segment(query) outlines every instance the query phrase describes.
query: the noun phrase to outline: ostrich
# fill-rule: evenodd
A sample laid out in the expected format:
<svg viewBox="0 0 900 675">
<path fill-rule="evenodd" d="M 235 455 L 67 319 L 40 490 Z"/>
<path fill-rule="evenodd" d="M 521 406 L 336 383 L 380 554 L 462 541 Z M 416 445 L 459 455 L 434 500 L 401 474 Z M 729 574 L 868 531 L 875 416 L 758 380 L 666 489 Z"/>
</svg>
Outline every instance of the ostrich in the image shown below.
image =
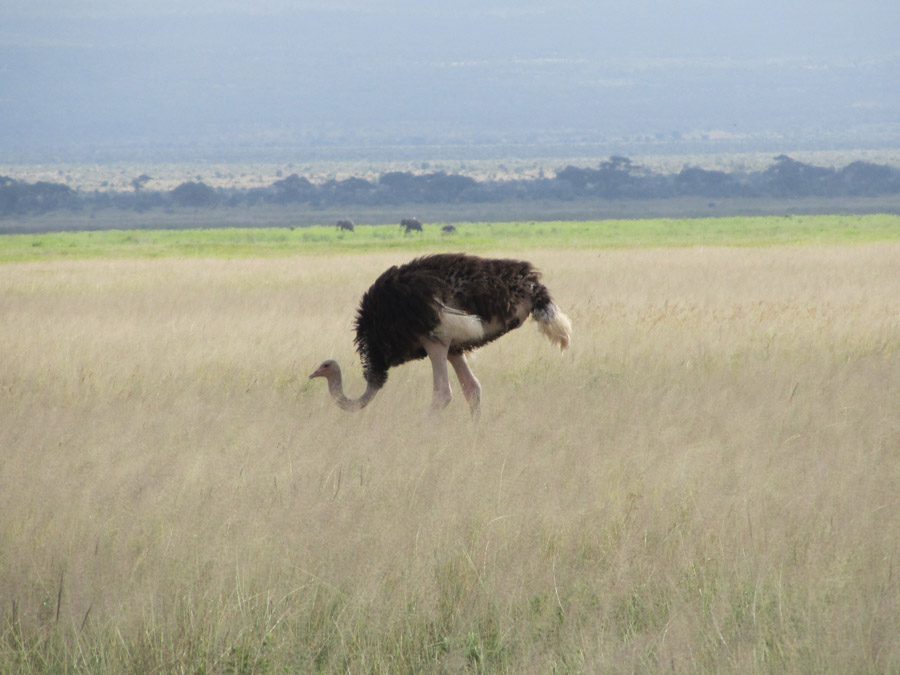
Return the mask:
<svg viewBox="0 0 900 675">
<path fill-rule="evenodd" d="M 354 224 L 352 220 L 347 219 L 337 220 L 336 228 L 342 231 L 347 230 L 353 232 L 354 230 Z"/>
<path fill-rule="evenodd" d="M 406 218 L 401 221 L 400 227 L 405 228 L 404 234 L 408 234 L 409 232 L 414 231 L 423 232 L 422 223 L 418 218 Z"/>
<path fill-rule="evenodd" d="M 309 377 L 325 377 L 331 395 L 342 409 L 355 412 L 366 406 L 386 382 L 389 368 L 428 356 L 431 362 L 433 375 L 432 411 L 443 409 L 452 399 L 446 362 L 453 366 L 473 416 L 479 416 L 481 407 L 481 385 L 469 368 L 465 353 L 483 346 L 520 326 L 530 313 L 540 330 L 564 351 L 570 344 L 571 321 L 554 303 L 538 272 L 529 262 L 504 259 L 488 259 L 460 253 L 426 255 L 399 267 L 393 265 L 381 275 L 362 297 L 355 321 L 355 343 L 367 385 L 361 397 L 349 400 L 343 392 L 341 369 L 335 360 L 326 360 Z"/>
</svg>

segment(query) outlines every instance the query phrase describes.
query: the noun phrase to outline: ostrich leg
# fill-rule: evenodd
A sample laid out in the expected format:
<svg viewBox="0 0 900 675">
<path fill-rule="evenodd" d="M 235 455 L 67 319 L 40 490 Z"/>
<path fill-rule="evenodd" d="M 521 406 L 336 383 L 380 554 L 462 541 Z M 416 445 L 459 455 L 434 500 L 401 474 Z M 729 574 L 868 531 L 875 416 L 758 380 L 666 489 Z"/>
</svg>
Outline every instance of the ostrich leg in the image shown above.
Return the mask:
<svg viewBox="0 0 900 675">
<path fill-rule="evenodd" d="M 441 341 L 432 339 L 422 339 L 422 343 L 431 362 L 433 374 L 433 386 L 432 411 L 439 411 L 448 405 L 452 396 L 447 367 L 449 345 Z"/>
<path fill-rule="evenodd" d="M 473 417 L 480 417 L 481 409 L 481 385 L 470 369 L 465 356 L 463 353 L 449 354 L 448 359 L 455 371 L 464 394 L 469 404 L 470 410 Z"/>
</svg>

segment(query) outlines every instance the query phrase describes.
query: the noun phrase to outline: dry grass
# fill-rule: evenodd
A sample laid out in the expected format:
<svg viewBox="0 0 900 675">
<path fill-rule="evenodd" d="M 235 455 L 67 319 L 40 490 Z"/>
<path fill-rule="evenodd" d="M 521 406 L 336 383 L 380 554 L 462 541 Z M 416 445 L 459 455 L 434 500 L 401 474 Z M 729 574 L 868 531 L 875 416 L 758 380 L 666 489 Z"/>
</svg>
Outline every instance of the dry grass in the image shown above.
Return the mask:
<svg viewBox="0 0 900 675">
<path fill-rule="evenodd" d="M 0 670 L 127 672 L 601 672 L 895 672 L 900 666 L 900 584 L 895 570 L 900 537 L 900 244 L 841 248 L 695 249 L 530 254 L 575 326 L 573 348 L 562 357 L 529 324 L 478 354 L 472 364 L 485 388 L 485 417 L 473 426 L 459 394 L 439 419 L 427 417 L 431 370 L 423 363 L 398 368 L 370 407 L 354 417 L 338 410 L 308 373 L 327 355 L 344 361 L 351 395 L 363 387 L 349 332 L 357 297 L 380 270 L 406 254 L 253 260 L 86 261 L 4 265 L 0 279 L 0 449 Z"/>
</svg>

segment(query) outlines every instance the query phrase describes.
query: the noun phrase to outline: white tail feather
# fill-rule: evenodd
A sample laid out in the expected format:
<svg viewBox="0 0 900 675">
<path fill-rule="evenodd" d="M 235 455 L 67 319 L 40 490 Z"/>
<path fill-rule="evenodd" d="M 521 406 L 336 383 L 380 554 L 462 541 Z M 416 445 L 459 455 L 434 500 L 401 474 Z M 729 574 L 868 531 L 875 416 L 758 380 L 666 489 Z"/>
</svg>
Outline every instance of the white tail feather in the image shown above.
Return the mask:
<svg viewBox="0 0 900 675">
<path fill-rule="evenodd" d="M 546 307 L 541 310 L 536 310 L 533 314 L 533 318 L 538 322 L 538 326 L 540 330 L 549 340 L 558 345 L 561 350 L 565 350 L 569 347 L 571 340 L 571 333 L 572 325 L 570 319 L 555 304 L 551 303 Z"/>
</svg>

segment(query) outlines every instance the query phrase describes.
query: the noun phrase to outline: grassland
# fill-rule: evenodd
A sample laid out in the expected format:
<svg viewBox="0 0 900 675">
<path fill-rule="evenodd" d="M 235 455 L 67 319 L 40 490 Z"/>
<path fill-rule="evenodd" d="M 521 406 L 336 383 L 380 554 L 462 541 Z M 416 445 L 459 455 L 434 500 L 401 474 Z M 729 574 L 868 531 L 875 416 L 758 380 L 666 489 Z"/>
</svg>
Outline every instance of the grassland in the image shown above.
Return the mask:
<svg viewBox="0 0 900 675">
<path fill-rule="evenodd" d="M 561 356 L 528 323 L 471 360 L 484 388 L 485 415 L 473 425 L 459 395 L 439 418 L 427 416 L 431 369 L 419 362 L 396 370 L 371 406 L 355 416 L 339 411 L 308 373 L 326 356 L 343 361 L 351 395 L 363 389 L 351 342 L 352 313 L 360 293 L 383 268 L 443 242 L 396 238 L 366 251 L 347 235 L 297 246 L 241 241 L 188 246 L 157 240 L 108 242 L 78 253 L 48 239 L 29 257 L 4 240 L 0 267 L 0 449 L 0 672 L 286 672 L 896 672 L 900 666 L 900 582 L 894 570 L 900 551 L 900 254 L 894 219 L 878 237 L 857 236 L 838 223 L 829 234 L 779 235 L 784 219 L 756 224 L 757 234 L 711 241 L 745 246 L 695 246 L 675 232 L 647 244 L 622 222 L 617 248 L 603 248 L 577 225 L 543 225 L 543 239 L 524 225 L 509 225 L 509 242 L 464 228 L 453 245 L 504 256 L 509 249 L 534 261 L 575 325 L 574 345 Z M 686 223 L 696 234 L 710 224 Z"/>
<path fill-rule="evenodd" d="M 491 250 L 517 251 L 535 249 L 581 250 L 619 248 L 688 246 L 752 246 L 807 243 L 827 244 L 900 240 L 900 214 L 853 215 L 672 219 L 518 222 L 473 222 L 456 224 L 456 234 L 444 235 L 439 225 L 427 225 L 424 232 L 405 235 L 399 227 L 391 225 L 359 225 L 353 233 L 337 231 L 333 226 L 182 229 L 110 230 L 0 235 L 0 262 L 95 258 L 210 257 L 280 256 L 302 254 L 330 254 L 393 250 L 406 252 L 448 250 L 486 251 Z"/>
</svg>

